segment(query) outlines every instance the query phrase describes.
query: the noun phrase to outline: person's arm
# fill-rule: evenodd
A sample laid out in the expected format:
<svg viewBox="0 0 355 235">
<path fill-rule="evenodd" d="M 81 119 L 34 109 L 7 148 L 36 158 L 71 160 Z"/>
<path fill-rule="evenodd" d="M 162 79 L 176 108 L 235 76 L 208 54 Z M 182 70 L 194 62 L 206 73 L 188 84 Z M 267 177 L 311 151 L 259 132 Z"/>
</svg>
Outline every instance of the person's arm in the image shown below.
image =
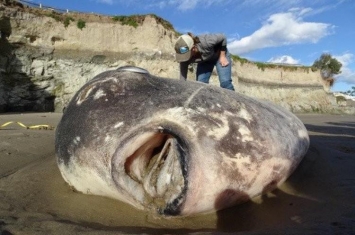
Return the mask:
<svg viewBox="0 0 355 235">
<path fill-rule="evenodd" d="M 229 65 L 229 62 L 227 58 L 226 59 L 227 44 L 227 40 L 224 34 L 217 34 L 217 43 L 221 43 L 220 53 L 219 58 L 219 63 L 224 67 Z"/>
<path fill-rule="evenodd" d="M 228 66 L 229 64 L 229 62 L 227 58 L 226 57 L 226 50 L 221 49 L 219 57 L 219 62 L 222 66 L 223 67 Z"/>
<path fill-rule="evenodd" d="M 185 62 L 181 62 L 180 65 L 180 80 L 187 80 L 188 67 L 189 63 Z"/>
</svg>

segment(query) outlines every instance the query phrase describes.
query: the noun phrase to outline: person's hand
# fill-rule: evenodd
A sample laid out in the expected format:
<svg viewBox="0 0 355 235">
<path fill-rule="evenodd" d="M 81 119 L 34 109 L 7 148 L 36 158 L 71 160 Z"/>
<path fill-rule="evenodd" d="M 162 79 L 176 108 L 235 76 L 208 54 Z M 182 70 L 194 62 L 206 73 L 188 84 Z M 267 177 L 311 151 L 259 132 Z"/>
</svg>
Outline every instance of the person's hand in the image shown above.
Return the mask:
<svg viewBox="0 0 355 235">
<path fill-rule="evenodd" d="M 222 67 L 225 67 L 229 65 L 229 62 L 225 56 L 221 56 L 219 60 L 219 64 L 220 63 Z"/>
</svg>

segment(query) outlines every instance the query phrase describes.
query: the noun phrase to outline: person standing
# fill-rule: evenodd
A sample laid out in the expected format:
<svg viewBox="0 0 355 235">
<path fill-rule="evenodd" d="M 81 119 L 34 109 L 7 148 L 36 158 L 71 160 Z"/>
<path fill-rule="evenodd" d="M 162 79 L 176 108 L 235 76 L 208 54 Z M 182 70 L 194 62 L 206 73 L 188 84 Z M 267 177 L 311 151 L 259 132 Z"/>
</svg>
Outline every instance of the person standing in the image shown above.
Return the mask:
<svg viewBox="0 0 355 235">
<path fill-rule="evenodd" d="M 185 80 L 187 79 L 188 64 L 197 63 L 196 80 L 205 83 L 209 83 L 210 77 L 215 66 L 216 67 L 221 87 L 230 90 L 234 90 L 234 87 L 232 83 L 231 72 L 231 67 L 232 63 L 230 55 L 227 49 L 227 41 L 224 34 L 205 34 L 194 36 L 191 32 L 180 36 L 175 43 L 176 61 L 180 63 L 180 79 Z"/>
</svg>

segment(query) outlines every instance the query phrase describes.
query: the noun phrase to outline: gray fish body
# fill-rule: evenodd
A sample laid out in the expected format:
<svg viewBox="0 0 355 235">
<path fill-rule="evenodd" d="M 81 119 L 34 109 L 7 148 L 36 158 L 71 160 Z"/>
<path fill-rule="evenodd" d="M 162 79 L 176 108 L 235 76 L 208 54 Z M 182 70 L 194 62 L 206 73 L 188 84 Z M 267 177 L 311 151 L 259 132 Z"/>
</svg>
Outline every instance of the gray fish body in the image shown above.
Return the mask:
<svg viewBox="0 0 355 235">
<path fill-rule="evenodd" d="M 95 77 L 81 88 L 70 102 L 56 130 L 56 139 L 55 146 L 58 165 L 62 175 L 66 182 L 80 192 L 111 197 L 130 204 L 140 209 L 152 210 L 165 215 L 187 215 L 209 212 L 229 207 L 271 190 L 286 180 L 300 162 L 307 151 L 309 144 L 309 137 L 303 123 L 293 114 L 270 103 L 262 102 L 228 90 L 206 84 L 154 77 L 145 71 L 138 68 L 125 67 L 117 70 L 105 72 Z"/>
</svg>

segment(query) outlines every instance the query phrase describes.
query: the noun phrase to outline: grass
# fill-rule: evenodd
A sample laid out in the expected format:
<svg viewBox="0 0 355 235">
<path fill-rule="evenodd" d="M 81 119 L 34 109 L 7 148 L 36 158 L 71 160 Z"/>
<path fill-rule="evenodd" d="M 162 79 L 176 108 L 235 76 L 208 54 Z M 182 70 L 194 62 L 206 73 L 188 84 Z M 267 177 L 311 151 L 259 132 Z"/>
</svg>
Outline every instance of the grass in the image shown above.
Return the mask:
<svg viewBox="0 0 355 235">
<path fill-rule="evenodd" d="M 71 21 L 75 21 L 75 19 L 71 17 L 67 16 L 64 20 L 64 22 L 63 22 L 66 29 L 68 27 L 71 22 Z"/>
<path fill-rule="evenodd" d="M 316 69 L 315 71 L 313 67 L 309 66 L 305 66 L 299 65 L 301 66 L 295 66 L 284 64 L 276 64 L 260 62 L 253 62 L 246 59 L 238 56 L 236 55 L 232 55 L 232 59 L 235 61 L 239 61 L 241 65 L 242 66 L 247 63 L 255 65 L 261 70 L 264 71 L 268 68 L 272 69 L 279 68 L 283 69 L 285 71 L 295 71 L 301 69 L 305 70 L 303 71 L 309 73 L 310 70 L 314 72 L 318 70 Z"/>
<path fill-rule="evenodd" d="M 79 19 L 77 23 L 77 27 L 81 30 L 86 27 L 86 22 L 84 21 L 85 20 Z"/>
<path fill-rule="evenodd" d="M 142 25 L 147 15 L 136 15 L 124 16 L 119 15 L 111 17 L 113 18 L 111 19 L 116 22 L 120 22 L 123 25 L 127 25 L 136 28 L 141 25 Z M 178 36 L 182 34 L 176 31 L 171 23 L 158 16 L 154 14 L 148 14 L 148 15 L 153 17 L 156 21 L 157 23 L 161 25 L 167 30 L 173 31 L 177 37 Z"/>
</svg>

